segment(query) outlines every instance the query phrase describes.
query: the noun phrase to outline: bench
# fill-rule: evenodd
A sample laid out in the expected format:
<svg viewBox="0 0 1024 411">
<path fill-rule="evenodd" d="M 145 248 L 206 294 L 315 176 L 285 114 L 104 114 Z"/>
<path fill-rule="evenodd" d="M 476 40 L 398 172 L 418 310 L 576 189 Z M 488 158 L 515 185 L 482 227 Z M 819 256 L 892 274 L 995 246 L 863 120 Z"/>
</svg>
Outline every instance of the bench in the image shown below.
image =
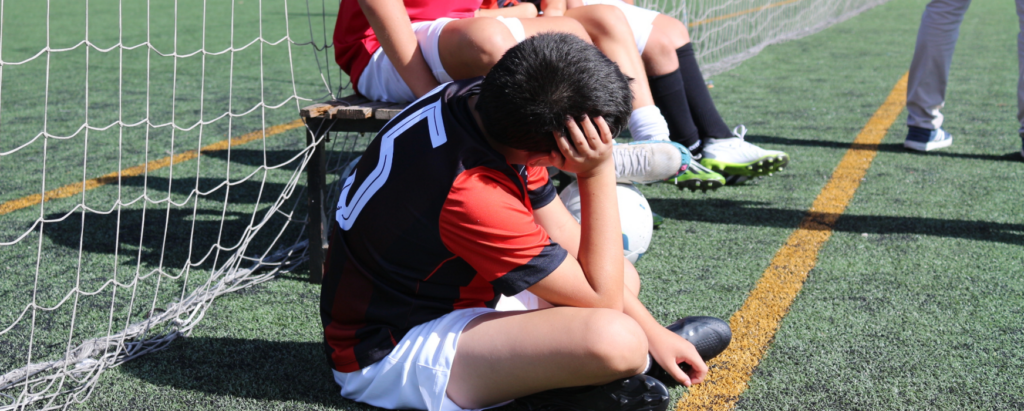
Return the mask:
<svg viewBox="0 0 1024 411">
<path fill-rule="evenodd" d="M 307 166 L 308 219 L 307 226 L 310 282 L 321 283 L 323 264 L 326 252 L 329 228 L 326 224 L 330 221 L 324 213 L 325 189 L 325 170 L 326 166 L 325 143 L 329 141 L 329 132 L 367 132 L 376 133 L 392 118 L 402 111 L 406 105 L 371 101 L 361 96 L 351 95 L 342 98 L 308 106 L 300 110 L 300 115 L 306 125 L 307 133 L 306 140 L 307 146 L 317 142 Z"/>
</svg>

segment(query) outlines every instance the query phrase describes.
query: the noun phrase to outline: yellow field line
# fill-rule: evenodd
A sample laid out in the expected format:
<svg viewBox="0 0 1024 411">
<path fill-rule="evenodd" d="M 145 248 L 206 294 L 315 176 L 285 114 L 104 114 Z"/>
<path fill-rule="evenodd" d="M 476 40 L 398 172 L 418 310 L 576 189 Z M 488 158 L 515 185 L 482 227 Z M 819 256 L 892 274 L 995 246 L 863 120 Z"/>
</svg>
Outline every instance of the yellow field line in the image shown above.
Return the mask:
<svg viewBox="0 0 1024 411">
<path fill-rule="evenodd" d="M 801 0 L 785 0 L 779 2 L 766 5 L 738 12 L 732 13 L 703 20 L 699 20 L 688 24 L 689 28 L 695 27 L 700 25 L 731 18 L 746 14 L 752 13 L 796 2 Z"/>
<path fill-rule="evenodd" d="M 834 225 L 849 203 L 877 153 L 877 147 L 905 105 L 907 77 L 905 73 L 891 91 L 888 97 L 858 135 L 797 229 L 778 252 L 739 310 L 730 317 L 733 339 L 728 349 L 709 363 L 711 370 L 704 383 L 693 387 L 677 404 L 676 411 L 693 410 L 723 410 L 732 409 L 774 337 L 780 322 L 803 285 L 809 271 L 815 266 L 819 250 L 831 235 Z"/>
<path fill-rule="evenodd" d="M 304 122 L 300 119 L 291 122 L 248 133 L 238 137 L 220 141 L 203 147 L 198 150 L 191 150 L 104 175 L 100 177 L 73 183 L 47 191 L 43 194 L 34 194 L 0 204 L 0 216 L 21 209 L 37 205 L 50 200 L 70 197 L 107 184 L 115 183 L 121 178 L 134 177 L 175 164 L 197 158 L 202 153 L 220 151 L 277 134 L 303 126 Z"/>
</svg>

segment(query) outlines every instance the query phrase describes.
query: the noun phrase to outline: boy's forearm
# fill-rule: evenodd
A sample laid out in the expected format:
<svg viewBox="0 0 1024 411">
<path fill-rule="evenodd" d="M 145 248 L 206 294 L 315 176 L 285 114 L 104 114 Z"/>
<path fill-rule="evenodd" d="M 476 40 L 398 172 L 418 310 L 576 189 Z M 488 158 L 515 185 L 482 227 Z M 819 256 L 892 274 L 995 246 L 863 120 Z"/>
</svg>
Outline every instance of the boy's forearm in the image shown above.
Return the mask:
<svg viewBox="0 0 1024 411">
<path fill-rule="evenodd" d="M 626 289 L 623 299 L 624 313 L 634 319 L 641 327 L 649 338 L 654 335 L 656 331 L 660 331 L 664 328 L 650 313 L 643 304 L 639 301 L 638 297 Z"/>
<path fill-rule="evenodd" d="M 409 17 L 402 0 L 359 0 L 360 6 L 368 20 L 387 56 L 416 97 L 420 97 L 439 85 L 421 52 Z"/>
<path fill-rule="evenodd" d="M 620 221 L 618 213 L 614 173 L 613 168 L 611 172 L 604 170 L 591 176 L 579 176 L 578 181 L 581 198 L 581 232 L 578 257 L 581 267 L 589 283 L 602 302 L 601 306 L 622 311 L 622 297 L 624 288 L 623 273 L 623 259 Z"/>
</svg>

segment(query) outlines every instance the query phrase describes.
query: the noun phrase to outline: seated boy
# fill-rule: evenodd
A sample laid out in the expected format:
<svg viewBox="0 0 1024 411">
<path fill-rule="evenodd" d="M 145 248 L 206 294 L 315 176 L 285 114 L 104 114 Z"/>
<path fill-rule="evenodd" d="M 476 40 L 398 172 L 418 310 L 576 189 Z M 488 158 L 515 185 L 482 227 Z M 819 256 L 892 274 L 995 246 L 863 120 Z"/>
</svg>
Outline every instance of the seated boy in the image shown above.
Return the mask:
<svg viewBox="0 0 1024 411">
<path fill-rule="evenodd" d="M 551 16 L 540 19 L 511 17 L 522 13 L 491 17 L 479 15 L 480 0 L 457 0 L 441 2 L 426 0 L 363 0 L 341 2 L 334 34 L 335 58 L 340 67 L 351 76 L 354 90 L 371 100 L 403 103 L 413 101 L 438 85 L 449 81 L 483 76 L 505 51 L 520 41 L 541 32 L 561 32 L 573 34 L 595 44 L 629 76 L 638 80 L 631 84 L 634 96 L 629 125 L 630 133 L 639 140 L 668 140 L 669 128 L 654 101 L 647 83 L 642 61 L 622 13 L 612 6 L 601 5 L 577 8 L 560 16 Z M 690 165 L 690 153 L 677 144 L 642 144 L 615 148 L 619 181 L 648 183 L 675 177 Z"/>
<path fill-rule="evenodd" d="M 494 406 L 519 398 L 530 408 L 557 404 L 568 409 L 666 410 L 668 395 L 662 383 L 642 373 L 649 365 L 648 353 L 675 380 L 686 385 L 702 382 L 708 370 L 693 344 L 659 324 L 638 300 L 639 276 L 623 259 L 612 157 L 613 136 L 625 126 L 633 100 L 626 77 L 598 49 L 569 34 L 541 34 L 510 48 L 485 77 L 447 83 L 430 91 L 389 122 L 368 147 L 341 191 L 322 288 L 321 309 L 327 355 L 343 397 L 381 407 L 432 410 L 476 409 Z M 578 225 L 557 198 L 545 172 L 548 165 L 577 174 L 581 194 L 582 218 Z M 555 307 L 539 310 L 500 312 L 493 309 L 501 296 L 512 296 L 529 291 Z"/>
</svg>

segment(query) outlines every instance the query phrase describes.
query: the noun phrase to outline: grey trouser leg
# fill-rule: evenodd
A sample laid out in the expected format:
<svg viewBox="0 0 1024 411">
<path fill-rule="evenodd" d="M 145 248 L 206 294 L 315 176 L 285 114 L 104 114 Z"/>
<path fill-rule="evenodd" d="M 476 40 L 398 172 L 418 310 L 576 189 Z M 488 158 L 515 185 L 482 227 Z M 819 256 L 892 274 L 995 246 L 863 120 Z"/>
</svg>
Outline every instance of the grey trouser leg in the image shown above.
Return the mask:
<svg viewBox="0 0 1024 411">
<path fill-rule="evenodd" d="M 907 92 L 908 125 L 929 129 L 938 129 L 942 125 L 943 117 L 939 110 L 943 107 L 950 66 L 954 49 L 959 33 L 959 27 L 970 4 L 970 0 L 932 0 L 926 7 L 922 17 L 917 39 L 914 56 L 910 67 Z M 1018 0 L 1018 11 L 1023 0 Z"/>
<path fill-rule="evenodd" d="M 1019 22 L 1020 33 L 1018 35 L 1018 51 L 1019 75 L 1017 92 L 1018 104 L 1018 113 L 1017 118 L 1021 125 L 1018 133 L 1024 133 L 1024 0 L 1016 0 L 1016 6 Z"/>
</svg>

